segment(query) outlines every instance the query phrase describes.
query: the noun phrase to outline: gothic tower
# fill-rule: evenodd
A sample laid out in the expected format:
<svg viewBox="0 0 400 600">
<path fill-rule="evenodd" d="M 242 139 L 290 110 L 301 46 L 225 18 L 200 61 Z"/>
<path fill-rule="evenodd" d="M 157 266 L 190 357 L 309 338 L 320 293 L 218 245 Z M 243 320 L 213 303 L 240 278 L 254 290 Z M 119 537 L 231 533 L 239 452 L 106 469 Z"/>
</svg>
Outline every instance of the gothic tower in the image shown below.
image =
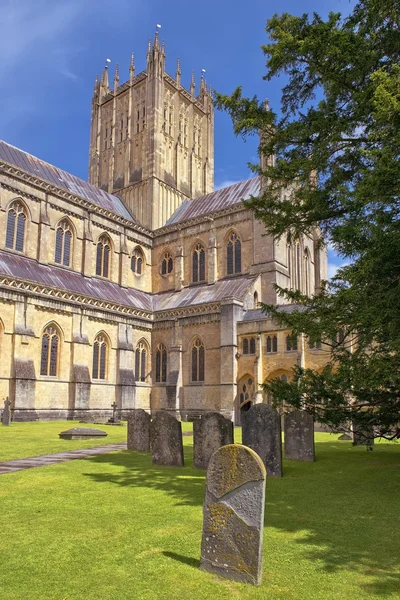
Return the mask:
<svg viewBox="0 0 400 600">
<path fill-rule="evenodd" d="M 146 70 L 135 75 L 134 54 L 131 59 L 129 80 L 120 86 L 118 64 L 114 75 L 113 90 L 109 88 L 108 67 L 103 70 L 101 80 L 96 79 L 92 104 L 89 169 L 89 182 L 122 198 L 135 217 L 145 226 L 153 230 L 162 227 L 184 200 L 205 194 L 213 191 L 214 171 L 214 120 L 211 94 L 202 75 L 198 96 L 195 95 L 195 83 L 193 74 L 189 92 L 181 86 L 181 67 L 178 59 L 175 79 L 165 72 L 165 54 L 164 43 L 160 46 L 157 32 L 152 46 L 149 40 Z"/>
</svg>

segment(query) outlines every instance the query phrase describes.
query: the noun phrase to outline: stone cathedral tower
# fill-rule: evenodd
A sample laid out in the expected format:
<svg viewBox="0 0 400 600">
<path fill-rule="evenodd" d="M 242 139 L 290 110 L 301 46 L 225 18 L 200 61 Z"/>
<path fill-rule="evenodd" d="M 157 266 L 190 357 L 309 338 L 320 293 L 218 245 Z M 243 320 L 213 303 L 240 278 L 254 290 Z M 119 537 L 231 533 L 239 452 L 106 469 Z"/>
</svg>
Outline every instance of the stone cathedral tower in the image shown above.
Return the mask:
<svg viewBox="0 0 400 600">
<path fill-rule="evenodd" d="M 193 74 L 189 92 L 182 87 L 180 63 L 178 59 L 175 79 L 165 72 L 165 54 L 164 43 L 160 46 L 157 32 L 152 46 L 149 40 L 146 70 L 135 75 L 134 55 L 131 59 L 129 80 L 120 86 L 117 64 L 112 90 L 109 86 L 108 67 L 104 69 L 100 82 L 96 79 L 92 104 L 89 169 L 89 182 L 102 189 L 121 197 L 136 218 L 145 226 L 153 230 L 162 227 L 184 200 L 197 197 L 213 191 L 214 171 L 214 122 L 211 89 L 207 90 L 205 79 L 201 78 L 199 93 L 195 96 L 195 84 Z"/>
</svg>

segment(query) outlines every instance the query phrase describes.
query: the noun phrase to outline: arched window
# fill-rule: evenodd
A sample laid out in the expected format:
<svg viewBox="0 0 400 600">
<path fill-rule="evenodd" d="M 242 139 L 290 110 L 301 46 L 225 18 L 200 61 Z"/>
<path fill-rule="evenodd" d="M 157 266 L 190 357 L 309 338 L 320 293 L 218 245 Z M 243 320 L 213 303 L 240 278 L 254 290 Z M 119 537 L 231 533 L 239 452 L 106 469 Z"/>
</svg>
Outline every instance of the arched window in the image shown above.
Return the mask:
<svg viewBox="0 0 400 600">
<path fill-rule="evenodd" d="M 40 374 L 46 376 L 57 376 L 58 372 L 59 349 L 60 341 L 60 335 L 58 329 L 53 325 L 47 326 L 42 335 L 41 356 Z"/>
<path fill-rule="evenodd" d="M 146 346 L 144 342 L 139 342 L 136 348 L 135 353 L 135 377 L 136 381 L 144 382 L 146 381 L 147 367 L 147 350 Z"/>
<path fill-rule="evenodd" d="M 164 344 L 160 343 L 157 347 L 156 354 L 156 383 L 165 383 L 167 380 L 167 350 Z"/>
<path fill-rule="evenodd" d="M 26 211 L 24 205 L 19 200 L 12 202 L 8 210 L 7 220 L 6 241 L 6 248 L 7 248 L 23 252 L 24 248 L 24 242 L 26 219 L 27 221 Z"/>
<path fill-rule="evenodd" d="M 297 351 L 298 347 L 298 345 L 297 336 L 292 334 L 293 335 L 287 335 L 286 340 L 286 351 Z"/>
<path fill-rule="evenodd" d="M 66 266 L 70 266 L 71 257 L 72 237 L 72 231 L 71 226 L 68 220 L 62 220 L 59 224 L 56 230 L 55 258 L 55 263 L 60 264 Z"/>
<path fill-rule="evenodd" d="M 254 382 L 252 378 L 246 376 L 239 385 L 239 405 L 242 412 L 246 411 L 250 409 L 252 404 L 251 400 L 253 396 L 254 388 Z"/>
<path fill-rule="evenodd" d="M 269 353 L 276 353 L 278 350 L 278 344 L 277 335 L 273 335 L 271 336 L 267 336 L 266 343 L 266 352 Z"/>
<path fill-rule="evenodd" d="M 107 235 L 102 235 L 99 239 L 97 244 L 96 265 L 96 275 L 104 277 L 109 279 L 110 271 L 110 256 L 111 244 L 109 239 Z"/>
<path fill-rule="evenodd" d="M 251 338 L 250 339 L 250 354 L 255 354 L 256 350 L 256 341 L 254 337 L 253 337 Z"/>
<path fill-rule="evenodd" d="M 229 236 L 227 246 L 227 274 L 230 275 L 241 273 L 241 242 L 239 238 L 236 233 L 232 232 Z"/>
<path fill-rule="evenodd" d="M 133 251 L 133 253 L 131 259 L 131 271 L 137 275 L 141 275 L 143 273 L 144 267 L 144 258 L 142 250 L 138 247 Z"/>
<path fill-rule="evenodd" d="M 198 338 L 192 343 L 192 382 L 204 382 L 205 364 L 205 353 L 204 346 L 201 340 Z"/>
<path fill-rule="evenodd" d="M 249 342 L 248 338 L 244 338 L 243 341 L 243 354 L 249 354 Z"/>
<path fill-rule="evenodd" d="M 166 275 L 172 272 L 173 268 L 173 260 L 171 254 L 168 252 L 166 252 L 163 257 L 161 264 L 161 273 L 162 275 Z"/>
<path fill-rule="evenodd" d="M 198 242 L 193 250 L 192 257 L 192 279 L 193 283 L 196 283 L 205 281 L 205 251 L 203 246 Z"/>
<path fill-rule="evenodd" d="M 103 380 L 106 379 L 106 375 L 108 358 L 108 344 L 107 339 L 105 335 L 100 333 L 96 337 L 93 346 L 93 358 L 92 379 L 99 379 Z"/>
</svg>

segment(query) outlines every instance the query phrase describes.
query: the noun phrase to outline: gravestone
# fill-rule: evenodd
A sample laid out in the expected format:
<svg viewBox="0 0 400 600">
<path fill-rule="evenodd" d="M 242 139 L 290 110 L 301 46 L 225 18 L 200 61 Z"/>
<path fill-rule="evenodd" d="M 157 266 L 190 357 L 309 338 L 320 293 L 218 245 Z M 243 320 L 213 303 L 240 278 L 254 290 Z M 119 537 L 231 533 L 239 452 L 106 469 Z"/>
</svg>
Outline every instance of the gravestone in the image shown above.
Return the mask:
<svg viewBox="0 0 400 600">
<path fill-rule="evenodd" d="M 184 466 L 182 434 L 181 422 L 176 419 L 172 416 L 165 412 L 160 411 L 155 414 L 150 426 L 150 440 L 152 455 L 152 462 L 157 465 L 172 466 Z"/>
<path fill-rule="evenodd" d="M 98 429 L 92 428 L 71 428 L 71 429 L 64 431 L 59 434 L 59 437 L 63 439 L 73 440 L 80 439 L 78 440 L 85 439 L 100 438 L 105 437 L 108 435 L 107 433 Z"/>
<path fill-rule="evenodd" d="M 128 420 L 127 449 L 130 450 L 145 452 L 150 452 L 150 429 L 151 417 L 144 409 L 135 409 L 129 413 Z"/>
<path fill-rule="evenodd" d="M 374 440 L 374 435 L 373 428 L 367 426 L 363 428 L 357 427 L 355 423 L 353 423 L 352 428 L 352 436 L 353 446 L 366 446 L 368 450 L 373 450 Z"/>
<path fill-rule="evenodd" d="M 111 424 L 120 424 L 120 420 L 117 415 L 117 409 L 118 407 L 115 400 L 111 406 L 111 407 L 113 411 L 112 417 L 109 418 L 108 423 Z"/>
<path fill-rule="evenodd" d="M 11 403 L 7 397 L 5 401 L 4 402 L 4 407 L 2 415 L 2 425 L 5 426 L 10 426 L 11 422 L 11 413 L 10 406 L 11 408 Z"/>
<path fill-rule="evenodd" d="M 242 443 L 251 448 L 260 456 L 266 468 L 268 476 L 278 477 L 282 477 L 282 448 L 281 419 L 279 413 L 269 405 L 265 404 L 256 404 L 241 415 L 242 427 Z"/>
<path fill-rule="evenodd" d="M 203 512 L 203 533 L 202 537 L 200 569 L 234 580 L 260 585 L 262 576 L 262 547 L 264 514 L 266 470 L 260 457 L 250 448 L 237 444 L 223 446 L 213 454 L 208 465 L 206 481 L 206 491 Z"/>
<path fill-rule="evenodd" d="M 314 423 L 312 415 L 300 410 L 295 410 L 284 415 L 284 447 L 285 457 L 289 459 L 301 461 L 315 461 L 314 440 Z"/>
<path fill-rule="evenodd" d="M 202 469 L 207 469 L 208 463 L 212 455 L 219 447 L 234 443 L 233 434 L 233 422 L 218 413 L 213 412 L 209 412 L 202 415 L 193 422 L 194 467 Z"/>
</svg>

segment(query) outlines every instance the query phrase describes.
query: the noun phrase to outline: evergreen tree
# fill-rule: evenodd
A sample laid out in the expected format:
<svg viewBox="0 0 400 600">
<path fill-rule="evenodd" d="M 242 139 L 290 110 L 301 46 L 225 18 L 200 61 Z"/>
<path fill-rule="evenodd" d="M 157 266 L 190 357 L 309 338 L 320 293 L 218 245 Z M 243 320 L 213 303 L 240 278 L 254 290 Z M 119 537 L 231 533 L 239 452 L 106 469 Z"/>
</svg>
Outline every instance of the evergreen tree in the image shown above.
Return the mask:
<svg viewBox="0 0 400 600">
<path fill-rule="evenodd" d="M 269 110 L 256 98 L 243 98 L 240 86 L 231 97 L 216 93 L 215 104 L 231 114 L 236 135 L 260 133 L 260 155 L 277 157 L 262 168 L 252 164 L 252 169 L 262 175 L 265 182 L 263 194 L 245 201 L 273 236 L 292 238 L 320 230 L 323 243 L 331 245 L 346 264 L 309 299 L 297 291 L 278 288 L 280 294 L 298 305 L 299 309 L 289 314 L 269 305 L 262 306 L 276 321 L 311 340 L 322 340 L 324 349 L 329 348 L 329 362 L 321 373 L 296 367 L 291 382 L 275 381 L 264 386 L 277 401 L 305 408 L 318 420 L 334 427 L 345 426 L 351 419 L 358 429 L 391 439 L 400 435 L 400 143 L 400 0 L 360 0 L 348 18 L 331 12 L 325 22 L 317 13 L 312 16 L 276 15 L 266 22 L 270 42 L 262 48 L 267 58 L 266 80 L 284 75 L 287 82 L 283 89 L 279 114 Z"/>
</svg>

